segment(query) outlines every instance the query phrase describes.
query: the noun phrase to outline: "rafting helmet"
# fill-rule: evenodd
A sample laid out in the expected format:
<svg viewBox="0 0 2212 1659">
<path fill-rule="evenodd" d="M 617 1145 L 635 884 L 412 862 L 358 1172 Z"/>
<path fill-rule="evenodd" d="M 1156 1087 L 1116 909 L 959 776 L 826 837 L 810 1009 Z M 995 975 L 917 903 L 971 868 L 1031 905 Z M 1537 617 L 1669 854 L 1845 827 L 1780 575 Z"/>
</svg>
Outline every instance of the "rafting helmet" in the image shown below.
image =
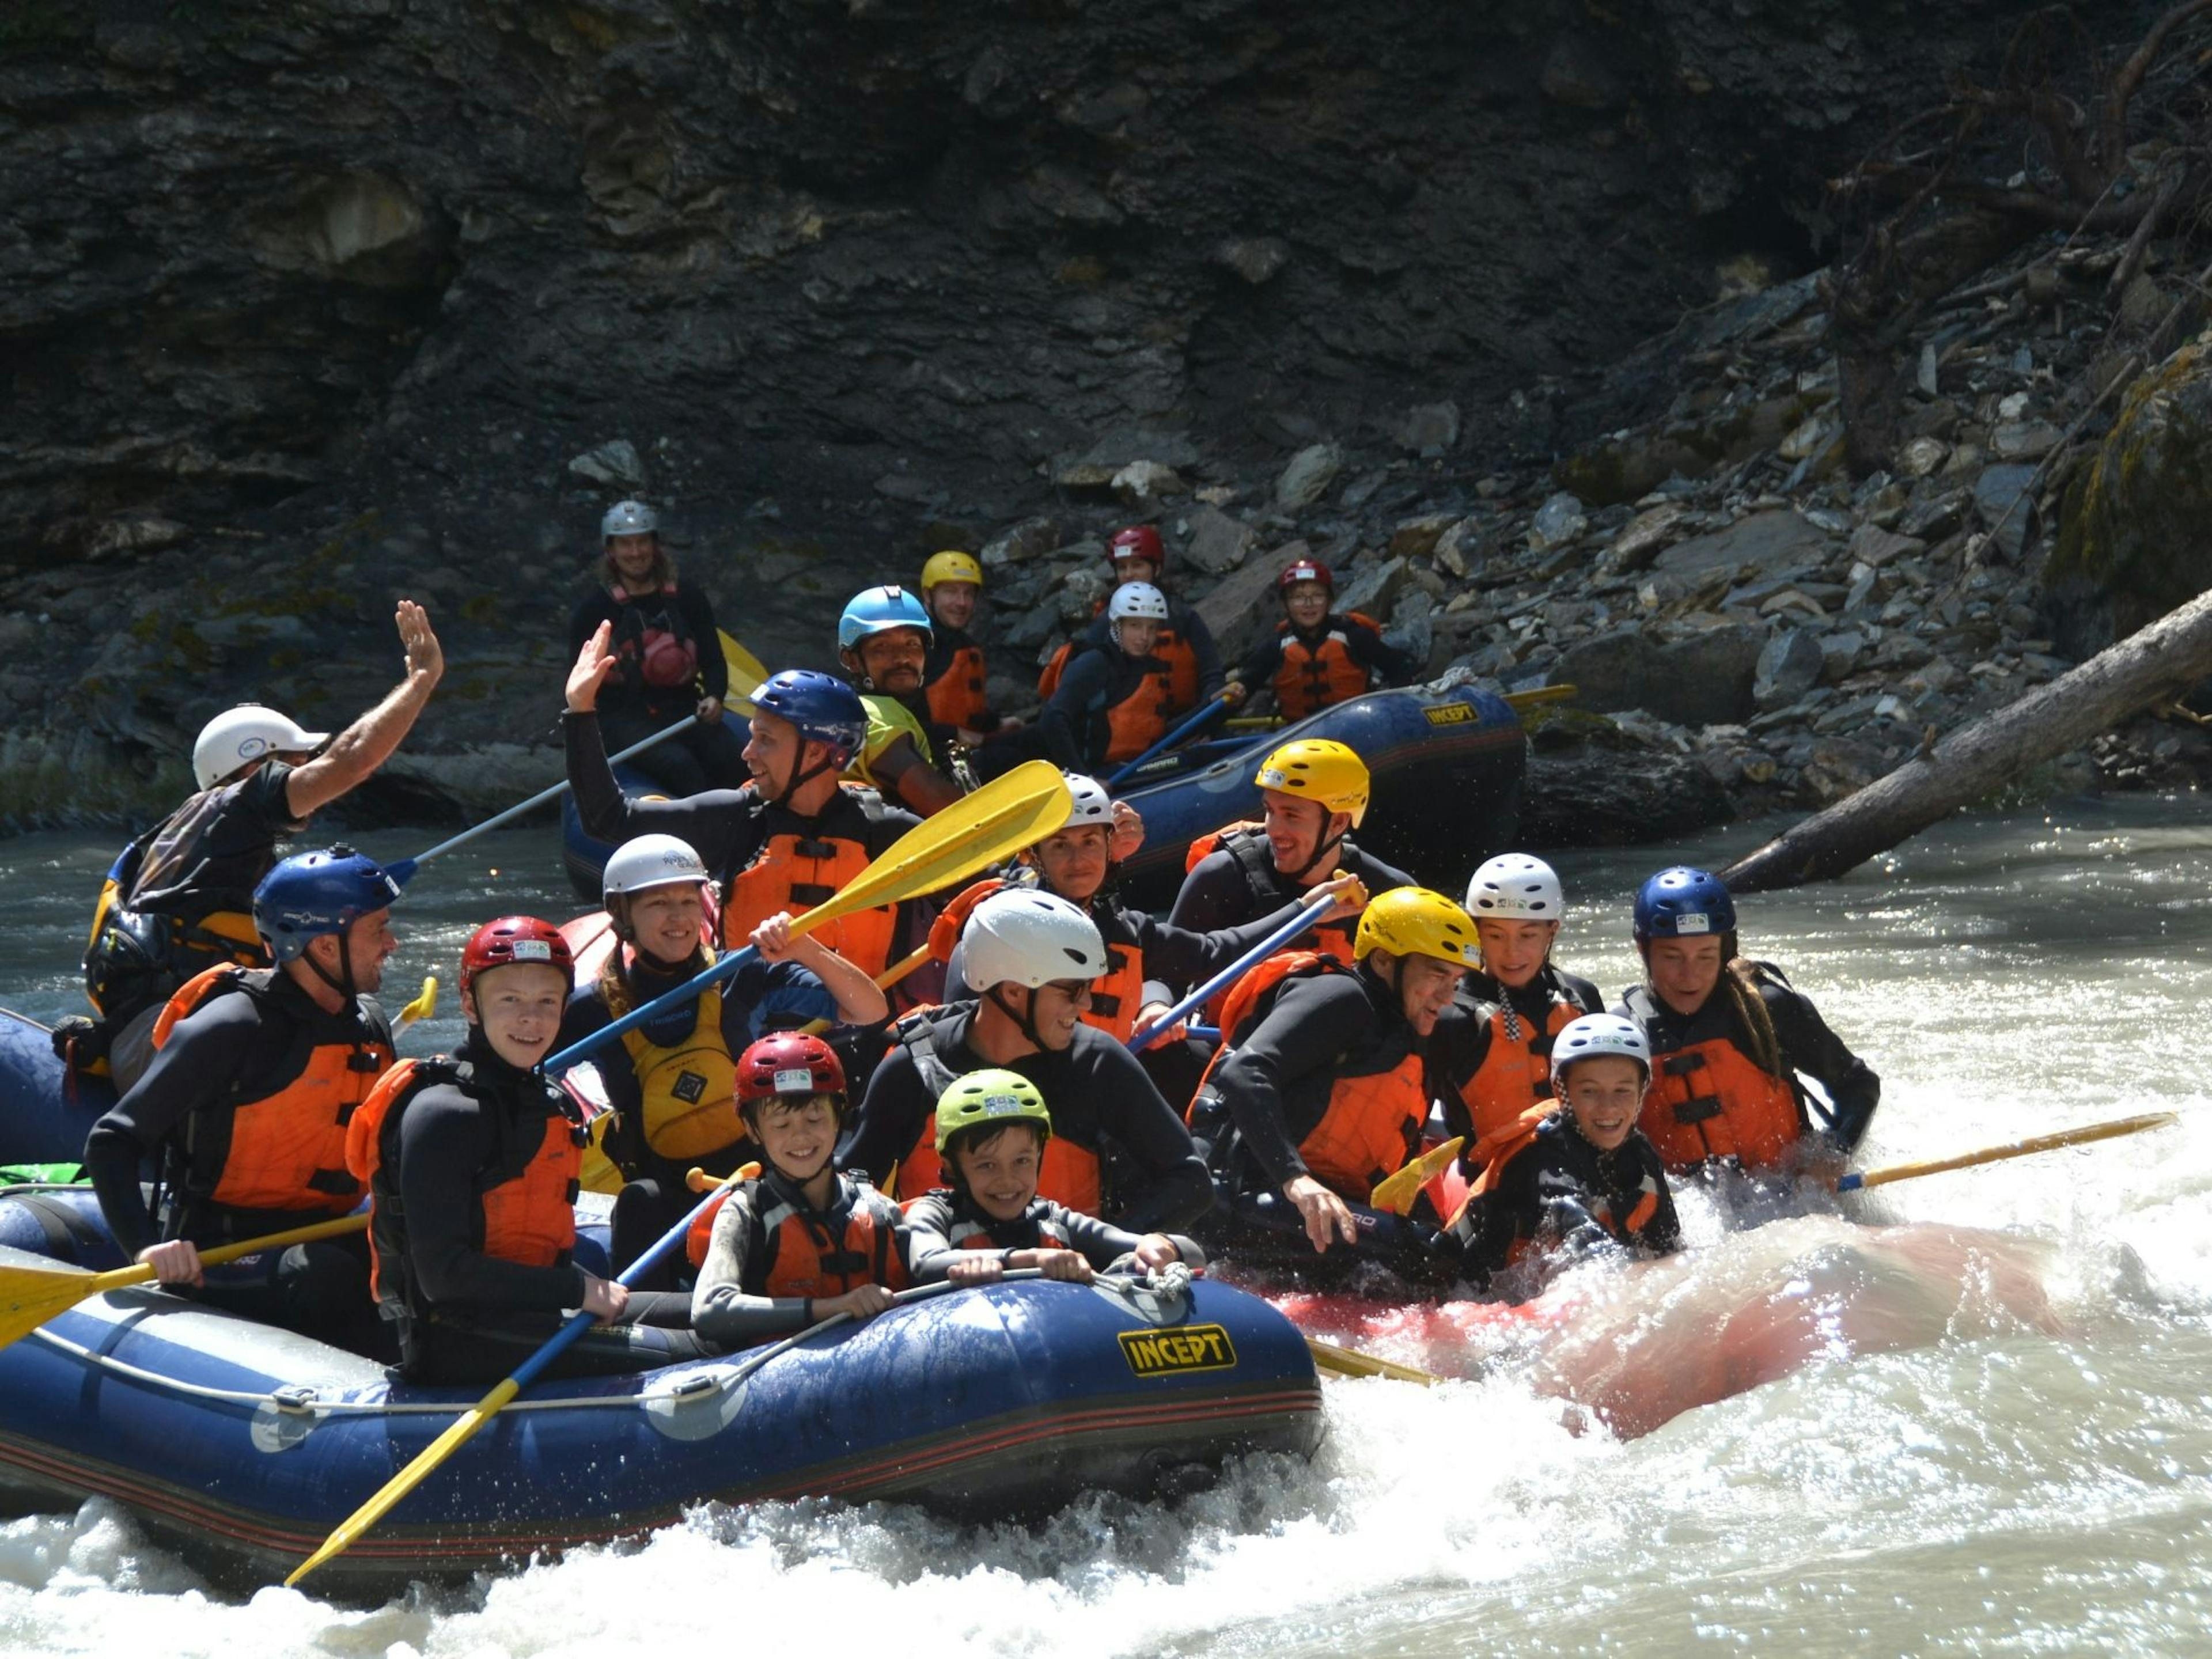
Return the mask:
<svg viewBox="0 0 2212 1659">
<path fill-rule="evenodd" d="M 1333 573 L 1326 563 L 1314 558 L 1301 558 L 1286 566 L 1278 577 L 1275 585 L 1279 594 L 1284 594 L 1300 582 L 1316 582 L 1332 595 L 1334 591 Z"/>
<path fill-rule="evenodd" d="M 212 788 L 247 765 L 280 753 L 313 751 L 328 740 L 330 733 L 307 732 L 276 710 L 250 702 L 233 708 L 209 720 L 199 732 L 192 749 L 192 769 L 199 790 Z"/>
<path fill-rule="evenodd" d="M 799 1031 L 783 1031 L 763 1036 L 745 1048 L 737 1060 L 734 1095 L 740 1113 L 760 1103 L 779 1097 L 805 1099 L 824 1094 L 836 1101 L 841 1119 L 844 1109 L 847 1084 L 842 1066 L 834 1049 L 817 1035 Z"/>
<path fill-rule="evenodd" d="M 601 520 L 603 542 L 622 535 L 658 534 L 658 516 L 648 505 L 635 500 L 624 500 L 610 507 Z"/>
<path fill-rule="evenodd" d="M 327 849 L 290 857 L 278 863 L 254 890 L 252 911 L 257 932 L 279 965 L 299 959 L 315 938 L 343 934 L 359 918 L 388 908 L 400 895 L 405 877 L 340 843 Z"/>
<path fill-rule="evenodd" d="M 835 750 L 841 768 L 866 741 L 868 714 L 858 692 L 837 676 L 815 671 L 795 669 L 777 672 L 751 692 L 750 700 L 756 709 L 787 720 L 798 728 L 802 739 L 823 743 Z"/>
<path fill-rule="evenodd" d="M 1344 744 L 1331 739 L 1300 738 L 1279 746 L 1264 758 L 1255 780 L 1258 787 L 1319 801 L 1330 813 L 1346 812 L 1355 828 L 1363 821 L 1371 793 L 1369 769 L 1358 754 Z"/>
<path fill-rule="evenodd" d="M 908 590 L 897 585 L 884 585 L 863 590 L 848 602 L 840 617 L 837 636 L 840 652 L 855 653 L 861 641 L 874 635 L 902 628 L 917 628 L 927 642 L 933 639 L 932 620 L 921 599 Z"/>
<path fill-rule="evenodd" d="M 1552 1042 L 1551 1066 L 1553 1077 L 1564 1085 L 1567 1068 L 1577 1061 L 1605 1055 L 1629 1058 L 1638 1063 L 1648 1082 L 1654 1065 L 1649 1042 L 1639 1024 L 1616 1014 L 1601 1012 L 1582 1015 L 1563 1028 Z"/>
<path fill-rule="evenodd" d="M 1033 989 L 1053 981 L 1100 979 L 1110 968 L 1099 928 L 1085 912 L 1066 898 L 1032 890 L 1003 890 L 985 898 L 971 913 L 961 933 L 964 976 L 969 988 L 982 993 L 1006 982 Z"/>
<path fill-rule="evenodd" d="M 1633 937 L 1638 944 L 1650 939 L 1729 934 L 1736 930 L 1736 910 L 1728 889 L 1717 878 L 1705 871 L 1686 866 L 1673 866 L 1658 872 L 1642 884 L 1635 897 L 1632 917 Z"/>
<path fill-rule="evenodd" d="M 1559 922 L 1564 916 L 1564 891 L 1558 875 L 1547 863 L 1529 855 L 1508 854 L 1489 859 L 1474 872 L 1467 890 L 1466 909 L 1477 919 L 1517 920 Z"/>
<path fill-rule="evenodd" d="M 1169 620 L 1170 611 L 1165 594 L 1157 586 L 1148 582 L 1129 582 L 1115 589 L 1109 602 L 1108 613 L 1109 623 L 1117 624 L 1126 620 L 1142 619 L 1164 623 Z"/>
<path fill-rule="evenodd" d="M 1165 574 L 1166 556 L 1161 537 L 1157 529 L 1150 526 L 1135 526 L 1121 530 L 1111 538 L 1106 553 L 1109 561 L 1117 567 L 1127 561 L 1142 560 L 1152 563 L 1156 576 Z"/>
<path fill-rule="evenodd" d="M 1114 800 L 1103 786 L 1095 777 L 1070 772 L 1064 776 L 1072 802 L 1071 812 L 1060 829 L 1078 828 L 1095 824 L 1112 828 L 1114 818 Z"/>
<path fill-rule="evenodd" d="M 694 848 L 677 836 L 650 833 L 623 843 L 608 860 L 602 876 L 603 902 L 657 887 L 683 884 L 702 885 L 709 879 L 707 869 Z"/>
<path fill-rule="evenodd" d="M 511 915 L 489 921 L 478 927 L 465 943 L 461 957 L 458 987 L 465 996 L 480 976 L 497 968 L 520 963 L 538 963 L 559 968 L 564 975 L 573 974 L 574 956 L 557 926 L 535 917 Z"/>
<path fill-rule="evenodd" d="M 1462 907 L 1443 895 L 1425 888 L 1407 886 L 1391 889 L 1372 897 L 1361 915 L 1354 938 L 1354 957 L 1362 962 L 1376 949 L 1395 956 L 1423 955 L 1460 967 L 1478 967 L 1480 960 L 1473 921 Z"/>
<path fill-rule="evenodd" d="M 982 586 L 984 580 L 982 567 L 973 556 L 959 550 L 944 550 L 934 554 L 925 562 L 919 586 L 925 597 L 938 585 L 951 582 L 963 582 Z"/>
<path fill-rule="evenodd" d="M 1040 1150 L 1052 1134 L 1051 1116 L 1041 1093 L 1032 1081 L 1009 1069 L 992 1068 L 961 1075 L 939 1097 L 936 1105 L 934 1145 L 949 1179 L 956 1175 L 950 1156 L 953 1140 L 965 1132 L 998 1128 L 1016 1121 L 1033 1122 L 1040 1129 Z"/>
</svg>

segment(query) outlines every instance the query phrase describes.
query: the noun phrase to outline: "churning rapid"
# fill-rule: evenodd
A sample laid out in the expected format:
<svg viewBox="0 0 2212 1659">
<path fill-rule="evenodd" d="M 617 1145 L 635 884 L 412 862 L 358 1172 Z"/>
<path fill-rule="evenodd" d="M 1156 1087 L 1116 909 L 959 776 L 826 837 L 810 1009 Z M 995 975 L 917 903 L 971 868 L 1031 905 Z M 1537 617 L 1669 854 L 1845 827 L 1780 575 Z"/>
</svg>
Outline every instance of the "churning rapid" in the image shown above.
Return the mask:
<svg viewBox="0 0 2212 1659">
<path fill-rule="evenodd" d="M 49 1655 L 577 1655 L 884 1644 L 995 1655 L 1664 1652 L 1711 1640 L 1753 1653 L 2174 1652 L 2203 1645 L 2212 1600 L 2212 1130 L 2203 1009 L 2212 996 L 2212 830 L 2189 799 L 2087 804 L 1952 823 L 1842 883 L 1744 902 L 1745 949 L 1779 961 L 1885 1081 L 1863 1166 L 1936 1156 L 2156 1107 L 2181 1112 L 2177 1128 L 1896 1185 L 1863 1202 L 1858 1219 L 1944 1225 L 1876 1234 L 1819 1215 L 1733 1235 L 1694 1194 L 1684 1218 L 1698 1250 L 1629 1279 L 1586 1283 L 1587 1313 L 1542 1346 L 1431 1319 L 1379 1340 L 1384 1352 L 1466 1379 L 1432 1391 L 1382 1380 L 1329 1383 L 1328 1443 L 1314 1463 L 1248 1463 L 1215 1490 L 1170 1504 L 1085 1500 L 1037 1528 L 961 1529 L 906 1509 L 782 1503 L 738 1513 L 710 1507 L 653 1539 L 362 1613 L 273 1589 L 243 1604 L 212 1598 L 106 1505 L 0 1523 L 0 1649 Z M 0 1000 L 46 1019 L 74 1008 L 81 915 L 112 849 L 82 837 L 42 836 L 0 845 L 0 918 L 15 948 Z M 398 915 L 397 985 L 450 967 L 470 922 L 495 909 L 568 908 L 536 834 L 411 888 Z M 1631 972 L 1626 901 L 1636 878 L 1677 855 L 1717 860 L 1760 833 L 1740 825 L 1723 844 L 1560 858 L 1572 905 L 1559 955 L 1615 996 Z M 1604 1389 L 1626 1354 L 1636 1399 L 1662 1401 L 1670 1376 L 1736 1363 L 1721 1313 L 1752 1319 L 1805 1362 L 1778 1378 L 1624 1440 L 1563 1395 Z M 434 1041 L 459 1035 L 449 994 Z"/>
</svg>

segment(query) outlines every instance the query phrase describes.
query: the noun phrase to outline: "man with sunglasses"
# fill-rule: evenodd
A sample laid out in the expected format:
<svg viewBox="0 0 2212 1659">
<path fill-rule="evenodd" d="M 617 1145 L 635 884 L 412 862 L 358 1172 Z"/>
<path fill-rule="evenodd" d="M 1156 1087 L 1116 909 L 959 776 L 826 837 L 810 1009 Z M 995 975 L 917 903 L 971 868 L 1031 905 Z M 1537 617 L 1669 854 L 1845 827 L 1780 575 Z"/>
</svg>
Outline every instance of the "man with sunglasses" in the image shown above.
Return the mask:
<svg viewBox="0 0 2212 1659">
<path fill-rule="evenodd" d="M 892 1028 L 897 1041 L 874 1075 L 839 1154 L 838 1165 L 883 1184 L 896 1167 L 899 1195 L 911 1199 L 941 1185 L 934 1142 L 935 1103 L 959 1076 L 989 1067 L 1010 1069 L 1030 1079 L 1052 1104 L 1054 1129 L 1040 1176 L 1040 1194 L 1134 1232 L 1182 1231 L 1212 1204 L 1212 1187 L 1188 1130 L 1127 1048 L 1083 1021 L 1094 981 L 1106 974 L 1109 961 L 1097 927 L 1080 908 L 1053 894 L 1011 890 L 994 894 L 975 907 L 960 936 L 965 979 L 976 997 L 914 1013 Z"/>
</svg>

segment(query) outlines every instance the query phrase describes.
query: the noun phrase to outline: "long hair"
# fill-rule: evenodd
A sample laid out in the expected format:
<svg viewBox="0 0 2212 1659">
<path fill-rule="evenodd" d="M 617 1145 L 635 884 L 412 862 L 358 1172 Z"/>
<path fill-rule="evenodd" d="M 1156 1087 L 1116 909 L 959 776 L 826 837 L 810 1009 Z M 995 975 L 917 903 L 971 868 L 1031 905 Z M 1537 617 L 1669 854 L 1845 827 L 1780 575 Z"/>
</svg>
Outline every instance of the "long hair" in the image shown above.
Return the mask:
<svg viewBox="0 0 2212 1659">
<path fill-rule="evenodd" d="M 1723 945 L 1726 962 L 1722 981 L 1730 998 L 1738 1022 L 1750 1040 L 1753 1058 L 1760 1069 L 1775 1077 L 1788 1080 L 1772 1018 L 1759 988 L 1761 975 L 1758 963 L 1737 954 L 1736 936 L 1731 932 Z"/>
<path fill-rule="evenodd" d="M 636 1005 L 626 963 L 632 949 L 625 895 L 617 895 L 608 906 L 617 942 L 602 964 L 594 984 L 611 1018 L 618 1019 Z M 712 964 L 713 957 L 702 937 L 685 963 L 678 966 L 695 975 Z"/>
<path fill-rule="evenodd" d="M 672 586 L 678 580 L 676 563 L 659 536 L 654 532 L 654 562 L 647 580 L 648 591 L 656 591 Z M 629 592 L 629 586 L 616 566 L 611 549 L 603 547 L 599 569 L 601 582 L 608 587 Z"/>
</svg>

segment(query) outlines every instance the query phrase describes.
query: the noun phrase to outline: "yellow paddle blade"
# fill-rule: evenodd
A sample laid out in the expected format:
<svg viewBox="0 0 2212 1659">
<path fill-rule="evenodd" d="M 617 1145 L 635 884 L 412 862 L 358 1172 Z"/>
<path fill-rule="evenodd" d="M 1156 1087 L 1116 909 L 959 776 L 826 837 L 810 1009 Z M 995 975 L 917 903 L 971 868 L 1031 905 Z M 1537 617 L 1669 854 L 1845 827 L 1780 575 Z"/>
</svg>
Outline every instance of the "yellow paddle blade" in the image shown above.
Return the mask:
<svg viewBox="0 0 2212 1659">
<path fill-rule="evenodd" d="M 437 1007 L 438 980 L 434 975 L 426 975 L 420 994 L 402 1007 L 394 1024 L 394 1030 L 403 1030 L 412 1024 L 434 1015 Z"/>
<path fill-rule="evenodd" d="M 1571 701 L 1578 695 L 1578 687 L 1571 684 L 1561 684 L 1506 692 L 1503 696 L 1504 700 L 1517 712 L 1531 708 L 1551 703 Z"/>
<path fill-rule="evenodd" d="M 748 693 L 769 678 L 769 670 L 754 655 L 726 630 L 717 629 L 730 686 L 724 705 L 749 715 L 753 711 Z"/>
<path fill-rule="evenodd" d="M 1423 1187 L 1441 1172 L 1458 1156 L 1465 1143 L 1464 1136 L 1455 1138 L 1420 1155 L 1372 1187 L 1369 1206 L 1402 1216 L 1408 1214 Z"/>
<path fill-rule="evenodd" d="M 512 1400 L 519 1391 L 519 1385 L 509 1376 L 442 1433 L 397 1475 L 329 1535 L 322 1546 L 285 1578 L 286 1587 L 293 1587 L 327 1560 L 345 1551 L 356 1538 L 382 1517 Z"/>
<path fill-rule="evenodd" d="M 1384 1378 L 1434 1387 L 1443 1380 L 1430 1372 L 1309 1337 L 1304 1341 L 1318 1368 L 1342 1376 Z"/>
<path fill-rule="evenodd" d="M 1050 762 L 1036 760 L 1023 763 L 938 813 L 903 835 L 833 897 L 792 919 L 792 932 L 803 934 L 842 915 L 933 892 L 1002 860 L 1059 830 L 1072 814 L 1073 804 L 1063 775 Z"/>
<path fill-rule="evenodd" d="M 88 1298 L 111 1291 L 152 1282 L 155 1277 L 152 1267 L 136 1265 L 96 1273 L 54 1263 L 41 1267 L 0 1267 L 0 1348 L 11 1344 L 53 1317 Z M 199 1252 L 202 1262 L 214 1266 L 269 1249 L 364 1230 L 369 1218 L 365 1212 Z"/>
<path fill-rule="evenodd" d="M 1904 1180 L 2142 1132 L 2178 1122 L 2177 1114 L 2159 1111 L 2030 1138 L 1942 1159 L 1887 1166 L 1862 1175 L 1849 1184 L 1863 1189 Z"/>
</svg>

